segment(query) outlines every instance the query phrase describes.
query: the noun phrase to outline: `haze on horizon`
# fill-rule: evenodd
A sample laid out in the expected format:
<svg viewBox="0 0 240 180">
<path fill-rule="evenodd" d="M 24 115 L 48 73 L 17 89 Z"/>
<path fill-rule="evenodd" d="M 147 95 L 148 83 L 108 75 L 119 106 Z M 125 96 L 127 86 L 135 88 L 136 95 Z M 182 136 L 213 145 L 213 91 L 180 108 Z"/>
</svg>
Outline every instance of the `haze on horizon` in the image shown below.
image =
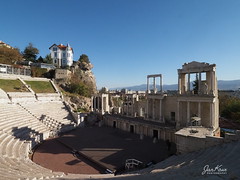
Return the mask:
<svg viewBox="0 0 240 180">
<path fill-rule="evenodd" d="M 168 1 L 160 0 L 113 0 L 73 0 L 69 1 L 59 0 L 43 1 L 19 0 L 10 0 L 1 2 L 1 18 L 0 39 L 5 42 L 22 50 L 31 42 L 40 50 L 40 55 L 43 57 L 49 53 L 49 47 L 53 44 L 65 44 L 69 43 L 74 49 L 74 59 L 77 60 L 81 54 L 87 54 L 90 60 L 94 66 L 93 71 L 97 81 L 98 88 L 105 87 L 111 88 L 138 85 L 146 83 L 146 76 L 149 74 L 163 74 L 163 80 L 164 84 L 177 84 L 177 70 L 186 62 L 197 61 L 202 62 L 213 63 L 217 65 L 217 74 L 218 80 L 231 80 L 240 79 L 239 67 L 240 65 L 240 1 L 236 0 L 231 0 L 227 1 L 223 0 L 181 0 L 183 1 L 173 0 Z"/>
</svg>

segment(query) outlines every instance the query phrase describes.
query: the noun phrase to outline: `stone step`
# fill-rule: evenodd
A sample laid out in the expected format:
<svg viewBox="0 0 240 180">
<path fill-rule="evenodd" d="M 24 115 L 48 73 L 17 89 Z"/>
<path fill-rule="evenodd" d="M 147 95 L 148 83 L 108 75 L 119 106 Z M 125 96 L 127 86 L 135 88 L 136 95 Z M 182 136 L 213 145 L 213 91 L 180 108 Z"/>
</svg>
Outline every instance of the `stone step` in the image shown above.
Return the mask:
<svg viewBox="0 0 240 180">
<path fill-rule="evenodd" d="M 0 155 L 2 156 L 6 156 L 6 149 L 9 142 L 10 141 L 12 140 L 12 137 L 8 135 L 7 134 L 4 138 L 4 140 L 3 138 L 1 142 L 0 143 L 1 143 L 0 146 Z"/>
<path fill-rule="evenodd" d="M 19 147 L 18 152 L 17 150 L 15 156 L 18 158 L 24 159 L 28 158 L 28 153 L 30 150 L 30 146 L 29 142 L 21 141 Z"/>
</svg>

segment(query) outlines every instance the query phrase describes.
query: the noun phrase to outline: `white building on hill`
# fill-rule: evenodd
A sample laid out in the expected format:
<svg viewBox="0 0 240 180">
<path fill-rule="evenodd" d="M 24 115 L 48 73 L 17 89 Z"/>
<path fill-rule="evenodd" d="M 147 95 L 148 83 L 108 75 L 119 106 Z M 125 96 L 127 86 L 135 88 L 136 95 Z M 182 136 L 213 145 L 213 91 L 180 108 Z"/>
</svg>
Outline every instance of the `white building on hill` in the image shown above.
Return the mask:
<svg viewBox="0 0 240 180">
<path fill-rule="evenodd" d="M 53 60 L 53 65 L 55 65 L 57 67 L 62 67 L 71 66 L 73 63 L 73 50 L 68 43 L 67 46 L 63 45 L 64 44 L 60 44 L 58 45 L 54 44 L 49 48 L 50 50 L 51 57 Z"/>
</svg>

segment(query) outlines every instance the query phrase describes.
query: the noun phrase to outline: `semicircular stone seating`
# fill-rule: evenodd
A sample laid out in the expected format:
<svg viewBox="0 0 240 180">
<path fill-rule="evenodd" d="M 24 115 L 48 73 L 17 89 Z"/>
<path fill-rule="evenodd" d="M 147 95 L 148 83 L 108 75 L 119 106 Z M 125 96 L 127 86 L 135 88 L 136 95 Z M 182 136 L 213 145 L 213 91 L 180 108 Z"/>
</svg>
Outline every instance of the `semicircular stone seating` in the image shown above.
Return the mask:
<svg viewBox="0 0 240 180">
<path fill-rule="evenodd" d="M 11 179 L 84 179 L 93 178 L 97 179 L 110 178 L 115 178 L 110 175 L 66 175 L 61 172 L 53 172 L 50 170 L 36 164 L 29 159 L 29 153 L 34 146 L 41 141 L 51 136 L 51 131 L 61 131 L 64 126 L 68 127 L 64 131 L 74 128 L 74 124 L 69 117 L 69 114 L 62 102 L 33 102 L 35 103 L 16 104 L 0 103 L 0 180 Z M 240 152 L 240 141 L 233 142 L 216 146 L 206 149 L 186 154 L 179 155 L 175 155 L 157 164 L 145 169 L 127 174 L 118 176 L 118 179 L 173 179 L 177 177 L 179 179 L 203 179 L 236 179 L 240 177 Z M 227 174 L 210 175 L 202 175 L 203 169 L 208 164 L 210 168 L 214 168 L 218 165 L 227 170 Z M 44 118 L 40 117 L 44 114 Z"/>
<path fill-rule="evenodd" d="M 22 108 L 17 104 L 13 104 L 1 103 L 0 106 L 0 179 L 37 179 L 60 178 L 65 174 L 61 172 L 53 172 L 34 163 L 29 159 L 29 153 L 34 146 L 42 140 L 47 139 L 49 134 L 50 129 L 40 121 Z"/>
</svg>

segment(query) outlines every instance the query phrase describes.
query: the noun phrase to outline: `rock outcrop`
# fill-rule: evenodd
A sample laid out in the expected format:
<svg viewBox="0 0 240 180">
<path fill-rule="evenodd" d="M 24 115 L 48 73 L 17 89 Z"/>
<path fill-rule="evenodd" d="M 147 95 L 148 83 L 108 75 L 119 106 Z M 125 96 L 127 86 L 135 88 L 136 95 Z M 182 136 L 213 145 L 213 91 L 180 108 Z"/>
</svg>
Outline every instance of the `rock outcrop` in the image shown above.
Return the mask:
<svg viewBox="0 0 240 180">
<path fill-rule="evenodd" d="M 63 93 L 65 97 L 65 99 L 74 111 L 89 111 L 91 107 L 91 95 L 92 95 L 97 92 L 96 91 L 96 82 L 95 77 L 92 71 L 93 66 L 89 61 L 83 61 L 79 60 L 79 61 L 74 62 L 70 69 L 71 73 L 66 73 L 66 77 L 58 80 L 56 80 L 58 84 L 66 93 Z M 83 92 L 81 95 L 81 91 Z M 77 90 L 74 92 L 72 91 Z M 72 89 L 75 88 L 74 90 Z"/>
<path fill-rule="evenodd" d="M 96 90 L 96 82 L 95 77 L 92 71 L 93 65 L 90 63 L 82 62 L 78 61 L 74 63 L 71 69 L 71 70 L 73 74 L 74 75 L 81 80 L 81 81 L 90 86 L 92 86 L 92 89 L 95 94 Z"/>
</svg>

